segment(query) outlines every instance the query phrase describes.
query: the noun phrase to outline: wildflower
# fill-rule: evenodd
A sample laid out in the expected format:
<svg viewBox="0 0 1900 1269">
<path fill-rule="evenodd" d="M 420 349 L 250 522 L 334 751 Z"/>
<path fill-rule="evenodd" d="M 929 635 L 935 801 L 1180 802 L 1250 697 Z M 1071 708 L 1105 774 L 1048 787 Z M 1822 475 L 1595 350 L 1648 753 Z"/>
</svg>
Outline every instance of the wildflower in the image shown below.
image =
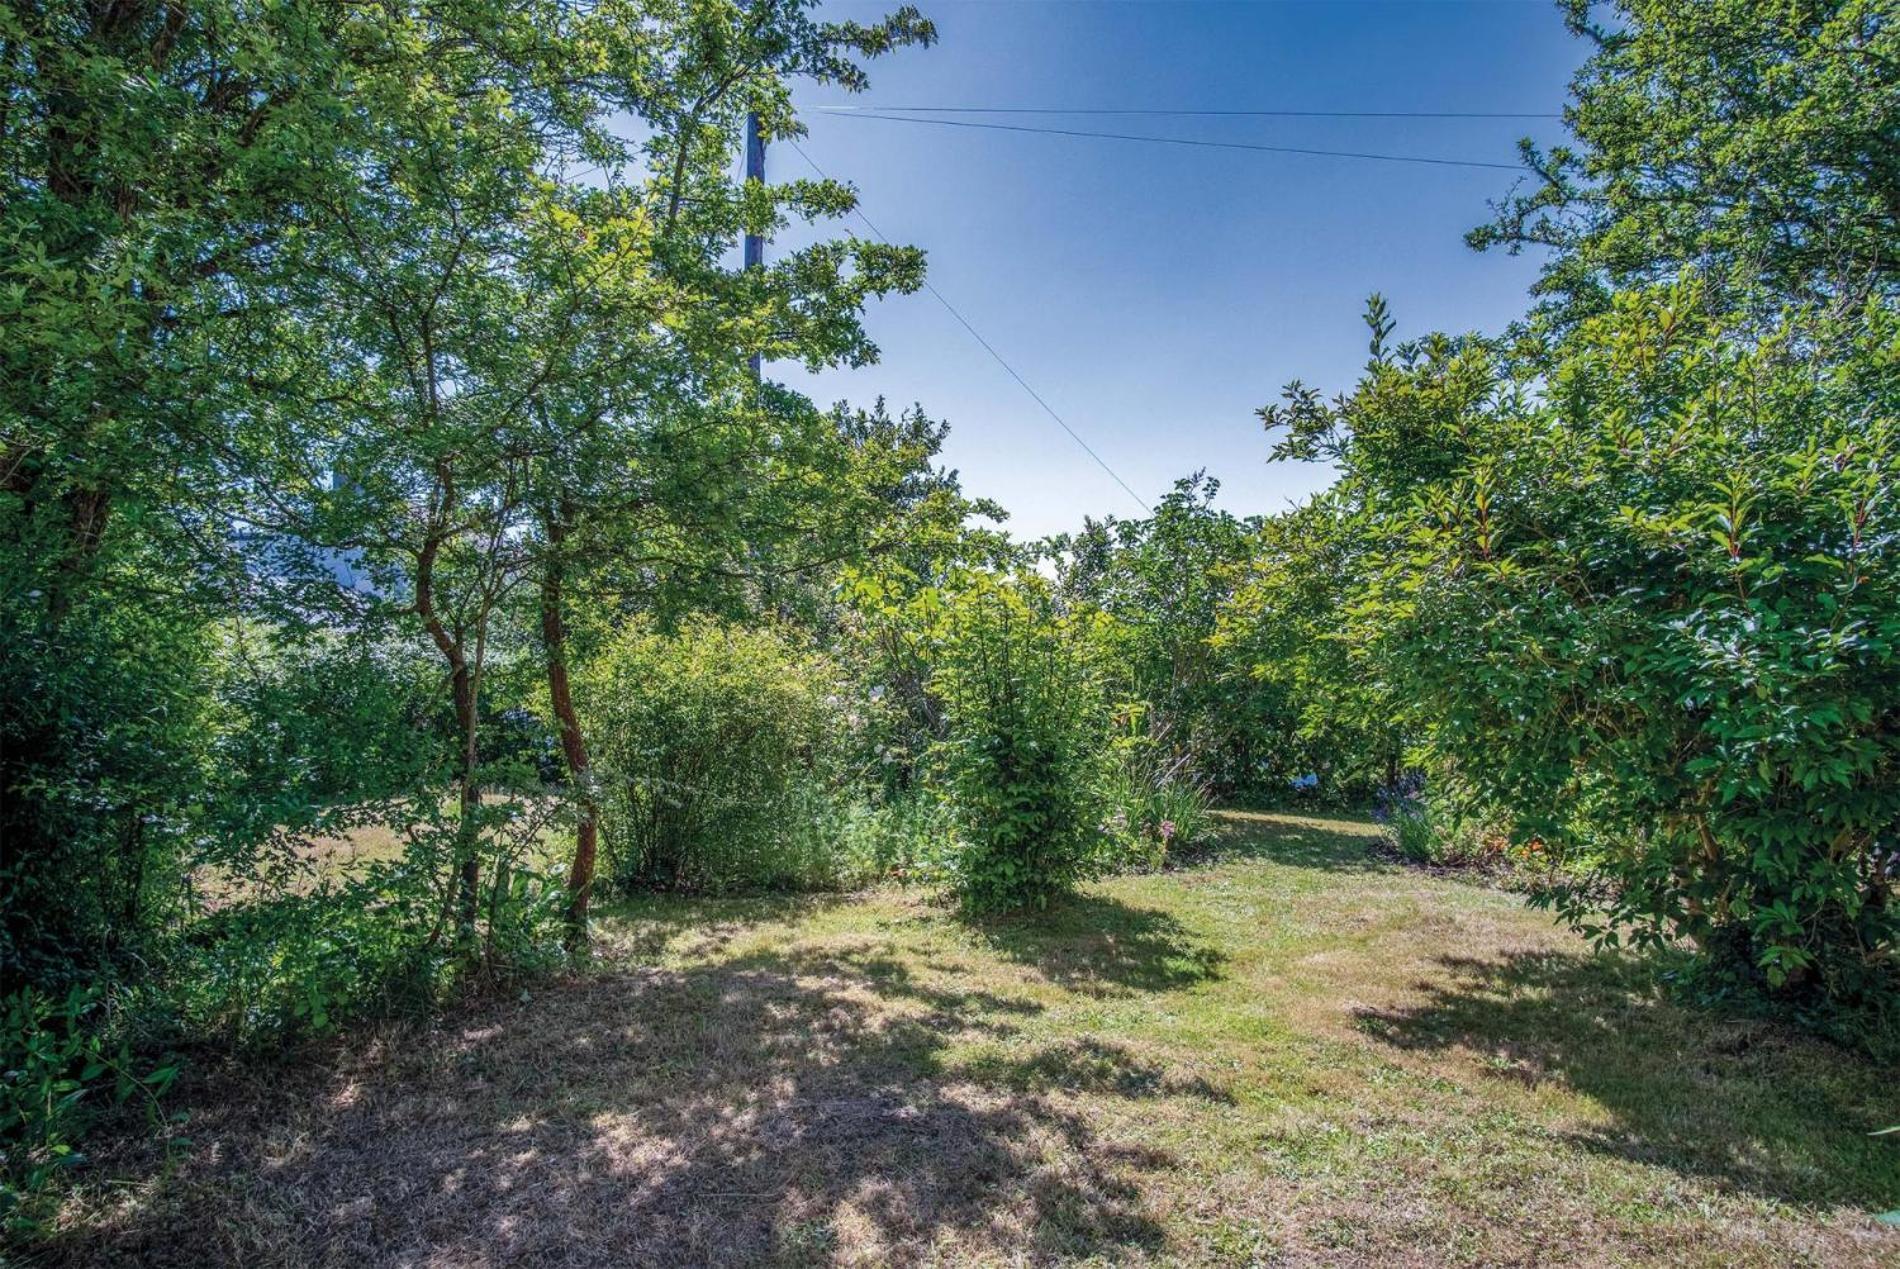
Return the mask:
<svg viewBox="0 0 1900 1269">
<path fill-rule="evenodd" d="M 1175 835 L 1177 830 L 1175 823 L 1170 819 L 1163 819 L 1158 826 L 1158 832 L 1164 844 L 1170 842 Z"/>
</svg>

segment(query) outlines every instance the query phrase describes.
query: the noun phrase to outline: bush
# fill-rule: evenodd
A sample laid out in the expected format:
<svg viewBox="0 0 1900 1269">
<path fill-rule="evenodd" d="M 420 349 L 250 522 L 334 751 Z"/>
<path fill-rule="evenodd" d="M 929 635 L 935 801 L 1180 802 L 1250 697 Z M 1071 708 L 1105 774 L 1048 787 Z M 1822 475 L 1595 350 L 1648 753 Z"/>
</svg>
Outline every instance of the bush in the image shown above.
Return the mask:
<svg viewBox="0 0 1900 1269">
<path fill-rule="evenodd" d="M 261 874 L 225 876 L 220 883 L 231 888 L 210 912 L 168 942 L 153 975 L 125 987 L 128 1015 L 141 1044 L 214 1038 L 233 1048 L 257 1049 L 296 1034 L 322 1033 L 353 1017 L 404 1015 L 432 1009 L 465 983 L 496 984 L 551 968 L 562 960 L 563 879 L 545 866 L 544 843 L 562 806 L 551 798 L 495 797 L 481 805 L 475 839 L 479 872 L 477 926 L 472 942 L 457 937 L 453 900 L 464 837 L 454 802 L 391 812 L 402 828 L 401 846 L 393 855 L 347 871 L 323 863 L 321 852 L 294 851 L 292 865 Z M 389 831 L 375 811 L 327 817 L 326 827 L 335 834 Z"/>
<path fill-rule="evenodd" d="M 292 1033 L 326 1030 L 348 1016 L 424 1009 L 468 977 L 492 981 L 543 965 L 553 946 L 553 878 L 541 875 L 545 836 L 562 805 L 546 795 L 532 763 L 506 751 L 481 764 L 480 781 L 489 791 L 466 835 L 458 807 L 443 797 L 452 764 L 445 721 L 431 707 L 439 674 L 412 641 L 369 632 L 249 626 L 227 631 L 215 711 L 214 766 L 195 839 L 184 859 L 193 910 L 150 940 L 142 971 L 120 984 L 129 1024 L 139 1045 L 216 1038 L 235 1047 L 265 1046 Z M 460 849 L 472 843 L 478 867 L 478 901 L 473 938 L 455 928 L 450 895 Z M 344 841 L 369 850 L 373 861 L 353 866 L 335 856 Z"/>
<path fill-rule="evenodd" d="M 1895 843 L 1900 840 L 1900 528 L 1891 485 L 1900 450 L 1895 414 L 1900 317 L 1871 307 L 1849 322 L 1797 321 L 1770 338 L 1743 337 L 1708 316 L 1692 281 L 1619 298 L 1611 312 L 1583 324 L 1549 369 L 1519 364 L 1484 346 L 1432 340 L 1412 365 L 1381 365 L 1345 409 L 1353 480 L 1387 511 L 1393 551 L 1376 608 L 1376 639 L 1437 751 L 1524 834 L 1543 840 L 1559 864 L 1591 863 L 1598 875 L 1551 888 L 1545 898 L 1603 942 L 1687 940 L 1807 1017 L 1824 1005 L 1855 1035 L 1900 1012 L 1900 905 L 1895 896 Z"/>
<path fill-rule="evenodd" d="M 1442 796 L 1421 792 L 1411 795 L 1399 795 L 1384 801 L 1375 813 L 1385 824 L 1384 835 L 1389 846 L 1401 857 L 1413 863 L 1449 867 L 1484 868 L 1506 863 L 1514 857 L 1509 834 L 1494 818 L 1463 809 Z"/>
<path fill-rule="evenodd" d="M 860 878 L 871 866 L 852 856 L 852 811 L 839 790 L 850 715 L 839 673 L 828 659 L 799 651 L 784 635 L 697 621 L 671 636 L 637 624 L 620 635 L 588 673 L 581 698 L 602 790 L 602 831 L 610 878 L 620 887 L 718 891 L 768 888 L 833 889 Z"/>
<path fill-rule="evenodd" d="M 949 863 L 953 883 L 968 907 L 985 912 L 1041 908 L 1087 873 L 1099 858 L 1106 751 L 1106 711 L 1079 632 L 1050 615 L 1036 585 L 979 577 L 939 611 L 933 684 L 945 705 L 947 736 L 935 749 L 936 767 L 954 809 L 959 844 Z"/>
<path fill-rule="evenodd" d="M 947 876 L 948 862 L 954 857 L 957 839 L 953 808 L 929 788 L 918 787 L 895 794 L 873 789 L 865 799 L 848 802 L 841 812 L 842 855 L 859 878 L 887 878 L 901 882 L 941 880 Z"/>
<path fill-rule="evenodd" d="M 152 931 L 177 918 L 183 857 L 201 830 L 214 730 L 208 705 L 217 672 L 209 626 L 201 621 L 164 620 L 112 591 L 76 602 L 57 625 L 37 613 L 40 580 L 9 553 L 0 553 L 0 817 L 0 983 L 29 983 L 61 994 L 67 985 L 138 969 Z"/>
</svg>

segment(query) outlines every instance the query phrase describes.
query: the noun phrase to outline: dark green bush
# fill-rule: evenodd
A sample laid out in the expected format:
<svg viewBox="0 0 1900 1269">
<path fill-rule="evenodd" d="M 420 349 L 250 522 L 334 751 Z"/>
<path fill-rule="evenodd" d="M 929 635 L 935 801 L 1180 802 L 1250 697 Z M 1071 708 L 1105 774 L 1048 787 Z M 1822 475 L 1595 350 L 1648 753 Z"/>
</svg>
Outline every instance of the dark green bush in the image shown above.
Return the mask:
<svg viewBox="0 0 1900 1269">
<path fill-rule="evenodd" d="M 161 620 L 138 605 L 90 595 L 74 602 L 55 623 L 44 619 L 26 593 L 36 576 L 14 568 L 11 552 L 0 558 L 0 687 L 0 982 L 28 982 L 61 994 L 68 983 L 93 980 L 139 962 L 151 934 L 179 916 L 180 872 L 203 827 L 215 729 L 212 700 L 217 674 L 216 635 L 208 623 Z"/>
</svg>

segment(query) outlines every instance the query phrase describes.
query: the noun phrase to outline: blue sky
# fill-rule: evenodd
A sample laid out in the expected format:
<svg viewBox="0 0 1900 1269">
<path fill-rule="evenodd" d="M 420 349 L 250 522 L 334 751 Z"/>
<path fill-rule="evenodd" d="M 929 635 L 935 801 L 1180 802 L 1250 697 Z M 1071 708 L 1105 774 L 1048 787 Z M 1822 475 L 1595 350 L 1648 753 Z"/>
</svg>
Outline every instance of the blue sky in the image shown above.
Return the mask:
<svg viewBox="0 0 1900 1269">
<path fill-rule="evenodd" d="M 1222 504 L 1239 514 L 1276 511 L 1328 482 L 1326 469 L 1266 463 L 1269 444 L 1254 413 L 1294 377 L 1332 392 L 1350 386 L 1365 358 L 1363 299 L 1376 289 L 1388 296 L 1402 336 L 1432 329 L 1495 329 L 1521 312 L 1537 261 L 1469 251 L 1461 237 L 1518 178 L 1506 171 L 1137 144 L 832 117 L 811 110 L 805 150 L 828 174 L 855 184 L 868 217 L 891 239 L 926 248 L 931 281 L 1137 492 L 1152 500 L 1178 477 L 1204 467 L 1223 482 Z M 1556 112 L 1584 49 L 1545 2 L 1198 3 L 1193 0 L 918 0 L 941 34 L 936 48 L 904 51 L 874 64 L 868 94 L 805 91 L 802 105 Z M 1010 529 L 1027 538 L 1078 527 L 1085 514 L 1139 514 L 1133 502 L 926 293 L 879 302 L 867 319 L 883 358 L 875 367 L 812 376 L 785 364 L 767 372 L 823 401 L 918 403 L 954 428 L 945 454 L 972 493 L 994 497 L 1011 510 Z M 1560 138 L 1559 120 L 1257 119 L 998 116 L 952 118 L 1131 133 L 1510 162 L 1517 137 Z M 789 145 L 768 154 L 769 179 L 810 174 Z M 885 6 L 833 2 L 826 13 L 869 18 Z"/>
</svg>

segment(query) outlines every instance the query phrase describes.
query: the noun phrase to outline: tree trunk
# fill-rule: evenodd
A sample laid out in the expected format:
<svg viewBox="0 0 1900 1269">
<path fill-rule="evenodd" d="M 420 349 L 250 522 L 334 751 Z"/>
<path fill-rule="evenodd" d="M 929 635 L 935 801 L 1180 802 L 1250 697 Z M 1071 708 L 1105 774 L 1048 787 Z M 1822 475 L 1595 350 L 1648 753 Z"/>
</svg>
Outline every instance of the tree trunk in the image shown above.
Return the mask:
<svg viewBox="0 0 1900 1269">
<path fill-rule="evenodd" d="M 417 559 L 415 609 L 437 649 L 449 666 L 453 701 L 462 742 L 457 774 L 460 818 L 456 844 L 458 880 L 458 936 L 466 948 L 474 946 L 481 870 L 477 848 L 477 816 L 482 794 L 477 778 L 478 761 L 479 719 L 476 676 L 469 663 L 460 628 L 452 634 L 434 610 L 433 569 L 443 541 L 439 534 L 430 536 Z M 444 474 L 443 506 L 450 501 L 452 486 Z"/>
<path fill-rule="evenodd" d="M 474 947 L 479 900 L 480 862 L 477 847 L 478 815 L 483 795 L 477 778 L 479 719 L 473 681 L 466 663 L 458 656 L 452 670 L 452 683 L 458 721 L 461 726 L 463 743 L 458 773 L 460 819 L 457 837 L 457 855 L 459 863 L 458 936 L 465 946 Z"/>
<path fill-rule="evenodd" d="M 541 624 L 546 660 L 547 684 L 569 778 L 574 787 L 578 810 L 575 851 L 568 877 L 567 938 L 571 949 L 583 948 L 587 939 L 588 905 L 596 871 L 598 844 L 598 806 L 591 784 L 589 758 L 580 721 L 573 704 L 567 659 L 564 614 L 564 563 L 560 550 L 567 530 L 563 517 L 550 512 L 545 521 L 548 550 L 544 563 L 541 591 Z"/>
</svg>

